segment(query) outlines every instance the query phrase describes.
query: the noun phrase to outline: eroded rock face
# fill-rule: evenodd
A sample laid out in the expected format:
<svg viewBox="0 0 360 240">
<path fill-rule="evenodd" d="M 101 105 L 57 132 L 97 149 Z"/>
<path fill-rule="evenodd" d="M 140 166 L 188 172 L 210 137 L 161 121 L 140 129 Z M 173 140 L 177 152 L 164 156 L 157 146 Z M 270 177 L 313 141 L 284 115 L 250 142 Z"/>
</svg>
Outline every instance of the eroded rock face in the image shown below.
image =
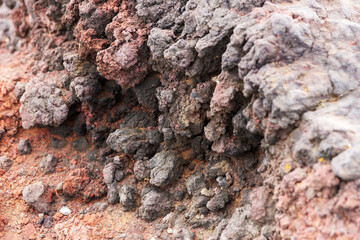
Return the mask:
<svg viewBox="0 0 360 240">
<path fill-rule="evenodd" d="M 121 87 L 126 90 L 127 89 L 134 86 L 143 80 L 147 73 L 149 68 L 147 60 L 148 51 L 146 47 L 146 43 L 148 31 L 144 23 L 140 21 L 137 17 L 133 15 L 133 10 L 130 3 L 127 7 L 124 2 L 121 10 L 113 19 L 111 23 L 106 26 L 106 35 L 113 41 L 107 49 L 97 52 L 96 60 L 99 72 L 108 79 L 112 80 L 116 80 Z"/>
<path fill-rule="evenodd" d="M 204 239 L 284 239 L 292 237 L 302 239 L 356 238 L 359 231 L 358 207 L 360 203 L 357 186 L 360 176 L 359 139 L 360 25 L 360 4 L 356 1 L 339 1 L 211 0 L 137 1 L 104 0 L 27 1 L 6 1 L 0 8 L 6 18 L 12 9 L 12 23 L 7 19 L 0 20 L 0 36 L 9 48 L 17 49 L 19 38 L 27 38 L 34 47 L 32 73 L 39 76 L 28 83 L 18 82 L 13 93 L 21 102 L 20 112 L 23 127 L 50 126 L 57 127 L 66 122 L 79 138 L 71 140 L 71 146 L 79 157 L 84 154 L 93 163 L 102 162 L 98 173 L 76 168 L 67 173 L 62 188 L 64 196 L 71 198 L 80 196 L 86 201 L 107 195 L 107 202 L 126 211 L 137 210 L 142 219 L 149 221 L 164 217 L 161 222 L 168 231 L 162 231 L 162 238 L 194 239 L 191 228 L 202 228 L 197 233 Z M 51 137 L 52 146 L 66 148 L 68 138 L 73 132 Z M 47 172 L 52 173 L 56 166 L 50 158 L 41 165 Z M 9 172 L 10 161 L 3 159 L 0 167 Z M 137 203 L 137 192 L 141 192 L 141 207 Z M 179 201 L 175 211 L 172 207 L 172 200 Z M 36 191 L 41 199 L 42 189 L 39 184 Z M 121 163 L 114 161 L 115 157 L 123 159 Z"/>
</svg>

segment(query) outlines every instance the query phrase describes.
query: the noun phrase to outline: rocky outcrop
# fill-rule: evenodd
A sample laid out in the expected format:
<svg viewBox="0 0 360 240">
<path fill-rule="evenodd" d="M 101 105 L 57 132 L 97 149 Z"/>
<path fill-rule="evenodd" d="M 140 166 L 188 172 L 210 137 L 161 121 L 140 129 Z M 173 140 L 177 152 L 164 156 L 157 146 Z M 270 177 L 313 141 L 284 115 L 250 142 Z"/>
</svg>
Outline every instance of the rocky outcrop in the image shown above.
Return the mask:
<svg viewBox="0 0 360 240">
<path fill-rule="evenodd" d="M 60 189 L 66 198 L 82 197 L 86 202 L 107 195 L 107 202 L 126 211 L 137 211 L 139 217 L 147 221 L 156 221 L 161 237 L 191 239 L 195 237 L 188 228 L 203 228 L 196 232 L 204 239 L 283 239 L 292 238 L 307 239 L 356 238 L 358 233 L 358 182 L 360 178 L 359 138 L 360 26 L 360 4 L 355 1 L 286 1 L 264 0 L 238 1 L 173 0 L 135 1 L 106 0 L 27 1 L 5 1 L 0 10 L 4 12 L 0 25 L 0 36 L 13 51 L 21 47 L 21 41 L 32 50 L 34 61 L 31 71 L 36 76 L 28 83 L 18 82 L 14 90 L 15 99 L 19 99 L 21 106 L 19 110 L 24 130 L 34 127 L 54 127 L 59 130 L 51 132 L 51 141 L 56 149 L 64 148 L 69 139 L 77 157 L 72 162 L 81 161 L 84 154 L 89 162 L 78 168 L 72 165 Z M 40 166 L 48 173 L 54 172 L 57 163 L 48 156 Z M 4 158 L 0 166 L 6 172 L 12 164 Z M 28 204 L 36 208 L 38 200 L 27 200 Z"/>
</svg>

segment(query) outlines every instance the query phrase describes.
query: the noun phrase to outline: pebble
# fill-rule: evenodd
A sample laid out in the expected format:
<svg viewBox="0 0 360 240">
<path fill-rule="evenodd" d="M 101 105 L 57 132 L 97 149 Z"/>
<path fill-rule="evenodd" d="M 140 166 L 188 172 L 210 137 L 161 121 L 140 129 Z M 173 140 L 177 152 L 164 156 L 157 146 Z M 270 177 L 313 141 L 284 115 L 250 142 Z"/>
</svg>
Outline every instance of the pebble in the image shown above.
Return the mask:
<svg viewBox="0 0 360 240">
<path fill-rule="evenodd" d="M 70 215 L 71 213 L 71 211 L 68 207 L 64 206 L 59 210 L 60 213 L 66 216 Z"/>
</svg>

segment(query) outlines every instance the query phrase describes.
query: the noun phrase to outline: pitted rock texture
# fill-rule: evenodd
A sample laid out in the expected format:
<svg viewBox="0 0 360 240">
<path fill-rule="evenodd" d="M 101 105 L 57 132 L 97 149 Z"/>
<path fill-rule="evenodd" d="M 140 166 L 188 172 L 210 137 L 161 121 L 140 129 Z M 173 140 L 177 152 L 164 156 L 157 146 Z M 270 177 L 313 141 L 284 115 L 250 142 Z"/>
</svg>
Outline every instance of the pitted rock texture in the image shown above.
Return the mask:
<svg viewBox="0 0 360 240">
<path fill-rule="evenodd" d="M 360 176 L 359 136 L 360 28 L 360 2 L 347 0 L 328 1 L 292 0 L 173 0 L 114 0 L 18 1 L 0 1 L 0 35 L 3 45 L 16 55 L 26 52 L 33 61 L 27 68 L 28 77 L 14 77 L 14 83 L 0 85 L 0 117 L 1 141 L 17 144 L 22 136 L 30 136 L 31 148 L 22 142 L 17 152 L 2 146 L 0 159 L 1 176 L 13 179 L 17 176 L 31 176 L 40 180 L 36 170 L 12 172 L 33 156 L 44 180 L 54 177 L 58 200 L 43 199 L 47 184 L 37 183 L 25 188 L 23 196 L 26 203 L 41 212 L 52 213 L 50 204 L 68 206 L 72 212 L 67 218 L 47 217 L 42 219 L 42 226 L 50 227 L 57 223 L 54 233 L 58 239 L 69 238 L 78 239 L 79 233 L 89 240 L 93 230 L 82 225 L 93 211 L 103 211 L 102 217 L 111 216 L 125 226 L 125 233 L 113 224 L 111 231 L 98 238 L 165 239 L 358 239 L 360 233 L 358 183 Z M 99 200 L 112 204 L 107 213 L 99 202 L 82 210 L 84 217 L 80 221 L 74 208 L 78 200 L 86 203 Z M 8 112 L 12 105 L 19 110 L 23 129 L 19 129 L 20 120 L 16 121 L 15 131 L 8 131 L 7 125 L 13 122 Z M 136 216 L 147 221 L 134 222 L 136 231 L 132 231 L 128 216 Z M 49 139 L 49 148 L 39 145 L 40 139 Z M 37 136 L 29 134 L 31 127 L 39 131 Z M 149 234 L 139 225 L 146 224 Z M 20 181 L 29 184 L 36 181 Z"/>
<path fill-rule="evenodd" d="M 34 80 L 26 85 L 25 90 L 23 94 L 20 99 L 21 105 L 20 109 L 20 113 L 22 120 L 22 126 L 26 129 L 33 127 L 37 125 L 46 126 L 54 126 L 56 127 L 66 120 L 69 111 L 67 103 L 64 99 L 61 89 L 55 85 L 44 81 Z"/>
</svg>

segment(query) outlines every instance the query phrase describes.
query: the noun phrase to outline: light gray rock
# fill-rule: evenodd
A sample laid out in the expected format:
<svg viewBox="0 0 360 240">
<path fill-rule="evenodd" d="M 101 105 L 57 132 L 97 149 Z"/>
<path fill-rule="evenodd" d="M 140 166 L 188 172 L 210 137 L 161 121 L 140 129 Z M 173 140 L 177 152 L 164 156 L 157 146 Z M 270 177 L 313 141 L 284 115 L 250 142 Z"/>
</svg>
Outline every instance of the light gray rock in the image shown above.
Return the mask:
<svg viewBox="0 0 360 240">
<path fill-rule="evenodd" d="M 26 130 L 37 125 L 46 126 L 51 126 L 58 127 L 67 117 L 69 109 L 61 91 L 57 86 L 46 81 L 42 81 L 38 79 L 32 79 L 26 86 L 23 94 L 20 99 L 21 105 L 19 112 L 22 119 L 22 125 Z"/>
<path fill-rule="evenodd" d="M 230 219 L 225 219 L 217 226 L 213 235 L 208 240 L 219 240 L 240 239 L 248 240 L 255 239 L 260 233 L 260 228 L 253 223 L 253 222 L 248 220 L 250 212 L 249 209 L 249 205 L 236 209 L 235 212 Z"/>
<path fill-rule="evenodd" d="M 49 198 L 52 195 L 48 196 L 45 196 L 47 191 L 48 191 L 47 186 L 46 186 L 41 182 L 37 182 L 35 183 L 27 186 L 23 189 L 22 193 L 23 199 L 28 205 L 33 207 L 36 210 L 43 213 L 49 213 L 52 209 L 51 202 Z"/>
<path fill-rule="evenodd" d="M 60 208 L 59 212 L 63 215 L 67 216 L 71 214 L 73 212 L 66 206 L 64 206 Z"/>
</svg>

